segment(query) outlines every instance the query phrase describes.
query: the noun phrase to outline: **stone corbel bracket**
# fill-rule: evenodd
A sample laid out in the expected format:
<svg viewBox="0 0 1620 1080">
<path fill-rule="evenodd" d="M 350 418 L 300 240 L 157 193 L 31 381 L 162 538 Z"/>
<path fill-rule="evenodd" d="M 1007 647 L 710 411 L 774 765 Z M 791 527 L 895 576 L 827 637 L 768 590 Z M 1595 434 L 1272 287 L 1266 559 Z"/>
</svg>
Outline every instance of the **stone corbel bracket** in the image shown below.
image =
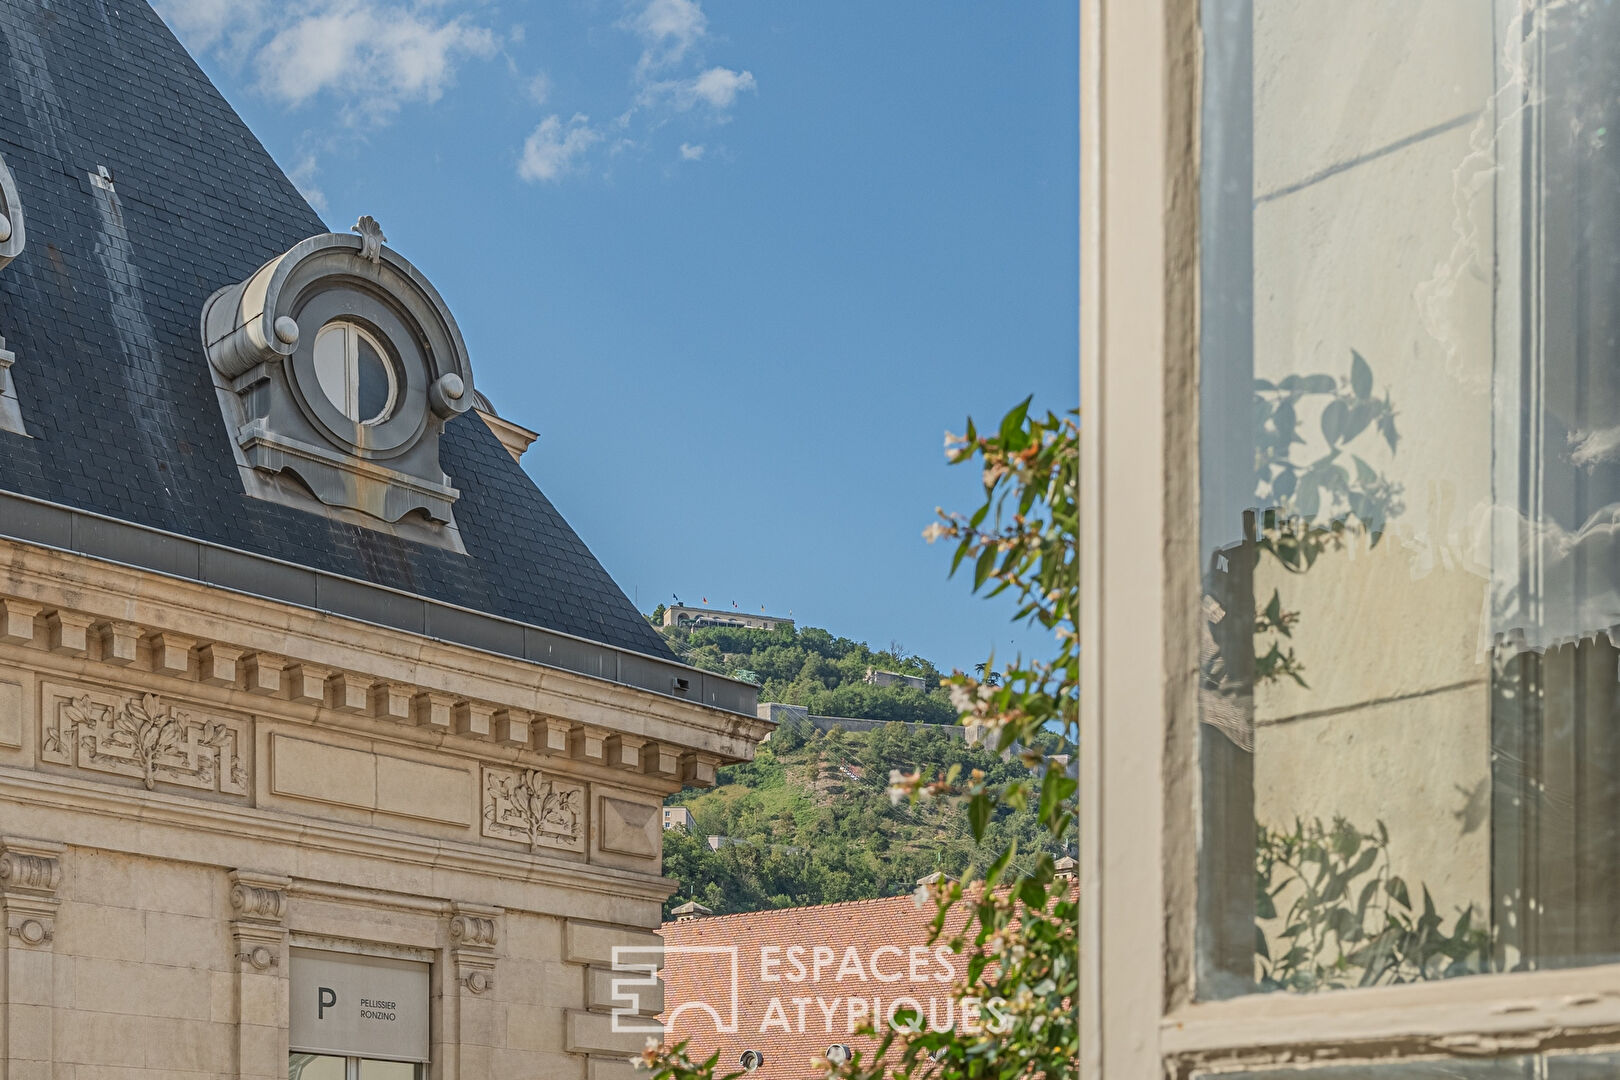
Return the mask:
<svg viewBox="0 0 1620 1080">
<path fill-rule="evenodd" d="M 292 473 L 324 505 L 357 511 L 391 524 L 414 512 L 437 524 L 452 523 L 451 506 L 459 496 L 439 464 L 438 438 L 445 424 L 473 406 L 472 369 L 460 330 L 439 293 L 410 262 L 369 236 L 329 233 L 308 238 L 261 267 L 246 280 L 220 289 L 206 302 L 202 315 L 202 338 L 244 464 L 265 474 Z M 319 389 L 313 358 L 314 341 L 322 325 L 332 318 L 356 318 L 374 327 L 398 354 L 391 358 L 399 384 L 395 407 L 381 418 L 359 422 L 343 414 Z"/>
<path fill-rule="evenodd" d="M 61 859 L 65 845 L 44 841 L 5 837 L 0 839 L 0 905 L 3 909 L 7 944 L 32 948 L 49 946 L 55 938 L 55 914 L 60 901 L 56 894 L 61 878 Z"/>
<path fill-rule="evenodd" d="M 451 947 L 451 958 L 457 984 L 470 994 L 481 995 L 493 990 L 497 957 L 496 950 L 503 908 L 453 901 L 447 929 Z"/>
<path fill-rule="evenodd" d="M 230 872 L 230 900 L 234 917 L 231 925 L 235 958 L 242 972 L 281 973 L 287 937 L 284 921 L 287 909 L 287 893 L 292 881 L 288 877 L 240 869 Z"/>
</svg>

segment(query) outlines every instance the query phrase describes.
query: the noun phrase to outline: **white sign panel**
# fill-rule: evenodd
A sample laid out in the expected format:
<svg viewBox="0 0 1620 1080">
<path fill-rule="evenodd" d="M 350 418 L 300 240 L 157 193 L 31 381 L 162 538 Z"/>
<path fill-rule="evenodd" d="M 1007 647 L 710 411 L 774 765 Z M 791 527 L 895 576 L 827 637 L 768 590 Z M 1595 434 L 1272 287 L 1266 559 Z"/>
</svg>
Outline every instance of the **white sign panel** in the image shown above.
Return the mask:
<svg viewBox="0 0 1620 1080">
<path fill-rule="evenodd" d="M 429 1058 L 429 964 L 411 961 L 300 948 L 290 949 L 290 1046 L 296 1051 L 426 1062 Z"/>
</svg>

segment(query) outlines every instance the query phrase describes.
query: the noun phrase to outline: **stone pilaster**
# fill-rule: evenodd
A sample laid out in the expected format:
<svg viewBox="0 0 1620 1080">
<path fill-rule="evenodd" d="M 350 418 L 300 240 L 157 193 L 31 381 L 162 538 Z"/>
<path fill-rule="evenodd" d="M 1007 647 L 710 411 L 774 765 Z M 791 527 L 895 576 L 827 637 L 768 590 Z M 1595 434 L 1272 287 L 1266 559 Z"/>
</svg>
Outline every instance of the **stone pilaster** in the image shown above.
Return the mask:
<svg viewBox="0 0 1620 1080">
<path fill-rule="evenodd" d="M 0 914 L 6 934 L 0 948 L 0 1004 L 6 1036 L 3 1077 L 48 1080 L 53 1076 L 53 1016 L 55 919 L 64 845 L 5 836 L 0 839 Z"/>
<path fill-rule="evenodd" d="M 237 1076 L 245 1080 L 285 1080 L 288 1054 L 287 1023 L 289 996 L 286 915 L 289 878 L 240 869 L 230 872 L 230 899 L 234 917 L 231 925 L 237 988 Z"/>
<path fill-rule="evenodd" d="M 450 949 L 450 971 L 454 980 L 454 993 L 446 1005 L 453 1011 L 454 1051 L 458 1058 L 456 1076 L 468 1080 L 479 1074 L 479 1063 L 485 1061 L 491 1049 L 504 1045 L 505 1033 L 501 1026 L 501 1010 L 495 1002 L 496 955 L 502 908 L 453 901 L 448 926 Z"/>
</svg>

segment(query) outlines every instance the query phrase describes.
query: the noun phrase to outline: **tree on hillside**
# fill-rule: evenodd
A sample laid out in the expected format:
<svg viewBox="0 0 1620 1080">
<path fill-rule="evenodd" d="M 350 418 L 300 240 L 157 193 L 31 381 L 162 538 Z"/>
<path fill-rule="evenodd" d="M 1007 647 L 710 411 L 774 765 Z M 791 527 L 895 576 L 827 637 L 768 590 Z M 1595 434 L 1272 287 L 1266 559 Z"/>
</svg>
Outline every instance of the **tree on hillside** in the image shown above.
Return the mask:
<svg viewBox="0 0 1620 1080">
<path fill-rule="evenodd" d="M 813 714 L 899 722 L 954 724 L 957 717 L 940 671 L 926 659 L 909 654 L 897 640 L 881 650 L 816 627 L 797 628 L 785 625 L 769 630 L 736 627 L 660 628 L 685 663 L 731 676 L 744 672 L 761 683 L 761 700 L 806 706 Z M 924 680 L 924 690 L 904 685 L 875 686 L 864 681 L 868 671 L 873 669 L 914 676 Z"/>
</svg>

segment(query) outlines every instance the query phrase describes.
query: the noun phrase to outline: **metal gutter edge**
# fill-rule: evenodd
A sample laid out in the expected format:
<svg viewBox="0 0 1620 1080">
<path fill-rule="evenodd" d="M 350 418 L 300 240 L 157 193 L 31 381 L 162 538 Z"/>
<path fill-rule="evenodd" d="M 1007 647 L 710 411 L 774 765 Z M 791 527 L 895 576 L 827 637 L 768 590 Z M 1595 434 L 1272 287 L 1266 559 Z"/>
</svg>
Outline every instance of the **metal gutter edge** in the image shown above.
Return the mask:
<svg viewBox="0 0 1620 1080">
<path fill-rule="evenodd" d="M 77 554 L 445 641 L 682 699 L 754 718 L 759 687 L 689 666 L 356 579 L 9 492 L 0 492 L 0 537 Z"/>
</svg>

